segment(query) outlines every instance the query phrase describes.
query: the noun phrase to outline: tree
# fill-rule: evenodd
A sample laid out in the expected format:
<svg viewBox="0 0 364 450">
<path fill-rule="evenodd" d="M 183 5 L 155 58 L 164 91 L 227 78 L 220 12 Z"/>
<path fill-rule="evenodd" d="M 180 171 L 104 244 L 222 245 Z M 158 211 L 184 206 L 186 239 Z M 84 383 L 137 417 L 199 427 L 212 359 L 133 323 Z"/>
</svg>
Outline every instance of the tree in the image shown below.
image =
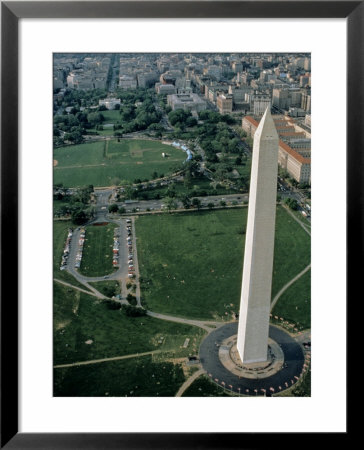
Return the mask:
<svg viewBox="0 0 364 450">
<path fill-rule="evenodd" d="M 200 199 L 195 197 L 195 198 L 192 199 L 192 205 L 198 209 L 198 211 L 201 207 L 201 201 Z"/>
<path fill-rule="evenodd" d="M 118 212 L 118 205 L 116 204 L 111 204 L 108 209 L 109 213 L 114 213 Z"/>
<path fill-rule="evenodd" d="M 88 218 L 84 210 L 80 210 L 78 209 L 74 211 L 73 210 L 71 218 L 73 223 L 77 225 L 80 225 L 86 223 L 88 220 Z"/>
<path fill-rule="evenodd" d="M 169 197 L 165 199 L 166 209 L 169 211 L 167 212 L 171 212 L 171 210 L 173 210 L 177 209 L 178 205 L 176 201 L 173 197 Z"/>
<path fill-rule="evenodd" d="M 84 204 L 88 204 L 90 202 L 90 198 L 91 194 L 93 191 L 93 185 L 89 185 L 81 188 L 80 187 L 77 193 L 75 197 L 74 195 L 75 200 L 77 200 Z"/>
<path fill-rule="evenodd" d="M 172 126 L 178 126 L 179 128 L 183 128 L 186 126 L 186 122 L 188 118 L 192 116 L 192 114 L 190 111 L 186 111 L 182 109 L 176 109 L 175 111 L 171 111 L 168 115 L 168 119 Z"/>
<path fill-rule="evenodd" d="M 128 293 L 126 298 L 127 300 L 130 304 L 130 305 L 135 306 L 136 306 L 137 303 L 136 296 L 130 293 Z"/>
<path fill-rule="evenodd" d="M 176 193 L 175 186 L 173 185 L 171 185 L 167 188 L 166 195 L 167 196 L 171 198 L 175 198 L 176 197 Z"/>
<path fill-rule="evenodd" d="M 180 197 L 180 201 L 181 201 L 185 209 L 189 209 L 191 206 L 191 199 L 189 195 L 187 194 L 182 194 Z"/>
<path fill-rule="evenodd" d="M 145 316 L 147 312 L 145 309 L 136 306 L 128 305 L 123 305 L 122 308 L 122 310 L 127 316 L 132 317 L 138 317 Z"/>
<path fill-rule="evenodd" d="M 111 297 L 115 296 L 116 292 L 116 290 L 115 286 L 105 285 L 107 286 L 104 286 L 103 292 L 107 297 Z"/>
<path fill-rule="evenodd" d="M 136 192 L 132 186 L 130 185 L 126 185 L 124 188 L 124 192 L 123 194 L 126 199 L 132 199 L 134 192 Z"/>
<path fill-rule="evenodd" d="M 87 119 L 89 123 L 93 126 L 100 124 L 104 121 L 104 116 L 99 112 L 92 112 L 87 115 Z"/>
<path fill-rule="evenodd" d="M 120 302 L 113 300 L 108 299 L 103 301 L 103 303 L 105 303 L 109 309 L 114 310 L 120 310 L 122 306 Z"/>
<path fill-rule="evenodd" d="M 207 204 L 207 205 L 210 210 L 214 208 L 214 203 L 210 202 Z"/>
<path fill-rule="evenodd" d="M 187 127 L 192 127 L 196 125 L 197 125 L 197 121 L 195 117 L 194 117 L 191 116 L 186 119 L 185 123 Z"/>
<path fill-rule="evenodd" d="M 124 214 L 126 211 L 125 207 L 119 207 L 118 212 L 120 214 Z"/>
<path fill-rule="evenodd" d="M 297 210 L 298 208 L 298 204 L 297 200 L 291 198 L 287 198 L 285 201 L 285 203 L 289 208 L 293 210 Z"/>
</svg>

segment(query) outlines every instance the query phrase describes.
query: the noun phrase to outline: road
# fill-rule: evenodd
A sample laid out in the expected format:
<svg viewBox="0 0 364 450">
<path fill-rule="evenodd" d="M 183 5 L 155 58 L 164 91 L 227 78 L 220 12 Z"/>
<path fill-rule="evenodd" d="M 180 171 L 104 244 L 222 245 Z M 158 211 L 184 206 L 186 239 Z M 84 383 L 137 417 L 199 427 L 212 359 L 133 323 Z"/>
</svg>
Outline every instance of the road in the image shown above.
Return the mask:
<svg viewBox="0 0 364 450">
<path fill-rule="evenodd" d="M 151 211 L 158 211 L 162 209 L 165 205 L 165 199 L 160 199 L 158 200 L 136 200 L 131 203 L 120 202 L 116 202 L 120 208 L 120 206 L 125 208 L 128 213 L 132 212 L 135 208 L 135 212 L 143 211 L 147 211 L 147 209 Z M 248 194 L 244 193 L 239 194 L 229 194 L 223 195 L 207 196 L 197 197 L 201 202 L 201 207 L 208 207 L 208 203 L 212 203 L 215 207 L 220 206 L 220 202 L 223 201 L 227 204 L 229 203 L 236 202 L 241 205 L 245 202 L 245 204 L 248 200 Z M 183 208 L 183 204 L 177 198 L 176 202 L 179 208 Z"/>
</svg>

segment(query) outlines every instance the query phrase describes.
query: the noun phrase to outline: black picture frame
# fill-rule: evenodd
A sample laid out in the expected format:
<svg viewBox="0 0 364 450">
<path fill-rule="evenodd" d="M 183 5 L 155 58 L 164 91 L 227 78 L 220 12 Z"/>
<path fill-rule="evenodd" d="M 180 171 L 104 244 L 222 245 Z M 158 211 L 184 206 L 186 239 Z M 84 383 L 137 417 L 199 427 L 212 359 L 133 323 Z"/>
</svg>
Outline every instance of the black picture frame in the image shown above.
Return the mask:
<svg viewBox="0 0 364 450">
<path fill-rule="evenodd" d="M 362 257 L 358 263 L 356 255 L 363 256 L 363 203 L 364 93 L 364 1 L 330 1 L 321 1 L 104 1 L 37 1 L 1 1 L 1 448 L 12 449 L 157 449 L 208 448 L 215 449 L 238 448 L 265 448 L 269 445 L 282 442 L 280 433 L 270 434 L 245 433 L 243 437 L 238 433 L 37 433 L 18 433 L 18 426 L 18 308 L 17 297 L 18 275 L 16 268 L 18 264 L 18 144 L 18 27 L 19 19 L 26 18 L 279 18 L 345 18 L 347 22 L 347 200 L 346 208 L 347 226 L 347 312 L 350 299 L 354 301 L 357 294 L 363 271 Z M 295 445 L 308 445 L 311 438 L 310 433 L 285 437 Z M 337 433 L 334 437 L 337 444 L 351 437 L 350 412 L 348 407 L 347 433 Z M 327 435 L 323 434 L 321 438 L 327 445 Z M 316 445 L 321 434 L 315 433 Z M 350 360 L 351 346 L 347 345 Z"/>
</svg>

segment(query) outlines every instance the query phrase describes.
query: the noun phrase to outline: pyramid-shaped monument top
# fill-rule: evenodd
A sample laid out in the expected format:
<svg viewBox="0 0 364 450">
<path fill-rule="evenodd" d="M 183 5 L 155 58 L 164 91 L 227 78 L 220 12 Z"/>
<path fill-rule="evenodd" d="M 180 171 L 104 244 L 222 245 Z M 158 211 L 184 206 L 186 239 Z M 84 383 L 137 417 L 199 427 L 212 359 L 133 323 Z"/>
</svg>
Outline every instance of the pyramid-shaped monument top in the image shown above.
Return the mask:
<svg viewBox="0 0 364 450">
<path fill-rule="evenodd" d="M 259 138 L 268 139 L 274 139 L 274 140 L 278 139 L 278 135 L 272 116 L 270 111 L 270 107 L 267 107 L 267 108 L 256 130 L 254 137 L 255 139 Z"/>
</svg>

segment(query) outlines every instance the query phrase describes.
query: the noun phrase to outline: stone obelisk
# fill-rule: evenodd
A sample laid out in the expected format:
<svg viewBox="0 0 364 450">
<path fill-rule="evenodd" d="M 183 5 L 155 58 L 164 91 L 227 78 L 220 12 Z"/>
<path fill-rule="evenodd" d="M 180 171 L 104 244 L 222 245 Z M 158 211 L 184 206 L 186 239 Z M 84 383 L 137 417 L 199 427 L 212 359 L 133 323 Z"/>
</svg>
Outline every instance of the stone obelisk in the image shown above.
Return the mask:
<svg viewBox="0 0 364 450">
<path fill-rule="evenodd" d="M 270 111 L 268 106 L 256 130 L 254 137 L 249 200 L 242 285 L 237 342 L 238 351 L 243 364 L 267 361 L 269 327 L 273 262 L 275 227 L 279 138 Z"/>
</svg>

